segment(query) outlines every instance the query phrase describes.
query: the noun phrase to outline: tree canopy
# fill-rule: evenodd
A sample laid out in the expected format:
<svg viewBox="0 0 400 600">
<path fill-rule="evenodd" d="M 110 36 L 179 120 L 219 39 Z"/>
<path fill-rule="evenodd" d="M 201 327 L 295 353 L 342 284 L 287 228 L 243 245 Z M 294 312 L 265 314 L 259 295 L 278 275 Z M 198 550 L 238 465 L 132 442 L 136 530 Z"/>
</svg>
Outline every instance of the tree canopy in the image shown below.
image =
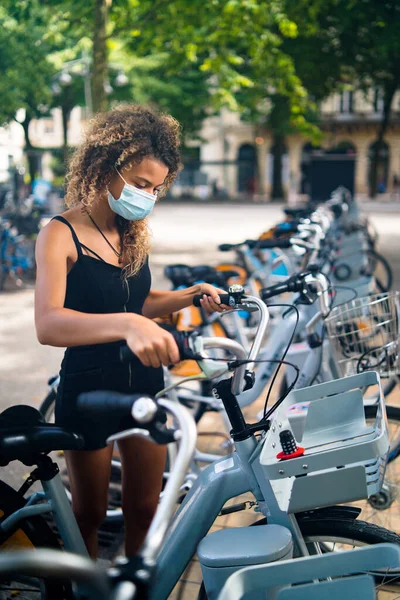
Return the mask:
<svg viewBox="0 0 400 600">
<path fill-rule="evenodd" d="M 82 72 L 71 70 L 73 83 L 61 89 L 54 84 L 66 61 L 79 59 L 83 49 L 88 53 L 93 110 L 101 110 L 120 100 L 154 104 L 171 113 L 182 122 L 186 136 L 193 136 L 199 130 L 203 119 L 224 106 L 271 130 L 277 146 L 288 133 L 298 130 L 317 140 L 318 102 L 343 85 L 353 84 L 365 89 L 375 86 L 382 90 L 385 108 L 379 137 L 382 141 L 389 121 L 394 94 L 400 84 L 400 44 L 397 27 L 400 8 L 398 0 L 290 0 L 209 0 L 202 2 L 187 0 L 76 0 L 72 3 L 68 0 L 3 0 L 0 10 L 0 122 L 11 121 L 20 107 L 26 110 L 25 130 L 27 147 L 29 147 L 29 121 L 41 117 L 49 107 L 61 106 L 66 124 L 72 106 L 85 104 Z M 127 80 L 124 86 L 113 85 L 122 71 Z"/>
</svg>

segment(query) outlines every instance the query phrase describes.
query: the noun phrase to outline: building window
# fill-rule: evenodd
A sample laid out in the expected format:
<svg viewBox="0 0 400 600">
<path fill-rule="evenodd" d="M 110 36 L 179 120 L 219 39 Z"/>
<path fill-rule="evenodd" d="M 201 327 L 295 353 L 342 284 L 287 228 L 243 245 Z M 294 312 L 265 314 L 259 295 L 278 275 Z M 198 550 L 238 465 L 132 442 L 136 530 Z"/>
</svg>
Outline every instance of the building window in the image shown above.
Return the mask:
<svg viewBox="0 0 400 600">
<path fill-rule="evenodd" d="M 44 122 L 44 134 L 53 134 L 54 132 L 54 123 L 53 119 L 45 119 Z"/>
<path fill-rule="evenodd" d="M 348 114 L 353 112 L 353 91 L 343 91 L 340 96 L 340 103 L 339 112 L 342 114 Z"/>
<path fill-rule="evenodd" d="M 378 88 L 374 90 L 374 98 L 373 102 L 374 112 L 377 113 L 382 113 L 384 108 L 384 97 L 383 90 Z"/>
</svg>

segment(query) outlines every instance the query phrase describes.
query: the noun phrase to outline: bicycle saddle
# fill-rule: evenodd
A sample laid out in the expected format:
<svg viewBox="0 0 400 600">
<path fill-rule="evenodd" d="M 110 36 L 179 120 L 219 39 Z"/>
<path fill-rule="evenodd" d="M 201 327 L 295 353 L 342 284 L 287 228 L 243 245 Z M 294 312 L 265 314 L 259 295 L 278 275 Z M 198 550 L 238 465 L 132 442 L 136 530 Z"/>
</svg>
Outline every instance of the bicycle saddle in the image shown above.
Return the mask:
<svg viewBox="0 0 400 600">
<path fill-rule="evenodd" d="M 175 264 L 167 266 L 164 270 L 164 274 L 172 283 L 174 287 L 184 286 L 191 285 L 192 281 L 192 276 L 191 267 L 187 265 L 181 264 Z"/>
<path fill-rule="evenodd" d="M 226 270 L 224 271 L 220 271 L 213 267 L 205 265 L 198 266 L 192 267 L 192 272 L 194 280 L 202 280 L 207 283 L 219 286 L 223 288 L 227 286 L 230 279 L 234 277 L 239 277 L 240 273 L 233 269 Z"/>
<path fill-rule="evenodd" d="M 213 283 L 218 277 L 217 272 L 215 268 L 208 265 L 199 265 L 191 268 L 192 273 L 194 280 L 200 280 L 204 281 L 208 283 Z"/>
<path fill-rule="evenodd" d="M 289 216 L 293 218 L 300 218 L 309 216 L 311 210 L 312 209 L 303 207 L 293 208 L 292 208 L 287 207 L 283 209 L 283 211 L 287 216 Z"/>
<path fill-rule="evenodd" d="M 82 436 L 50 423 L 46 423 L 40 412 L 33 407 L 25 405 L 17 405 L 6 409 L 0 415 L 0 466 L 5 466 L 13 460 L 18 460 L 28 465 L 35 464 L 35 456 L 57 450 L 83 449 L 84 443 Z"/>
</svg>

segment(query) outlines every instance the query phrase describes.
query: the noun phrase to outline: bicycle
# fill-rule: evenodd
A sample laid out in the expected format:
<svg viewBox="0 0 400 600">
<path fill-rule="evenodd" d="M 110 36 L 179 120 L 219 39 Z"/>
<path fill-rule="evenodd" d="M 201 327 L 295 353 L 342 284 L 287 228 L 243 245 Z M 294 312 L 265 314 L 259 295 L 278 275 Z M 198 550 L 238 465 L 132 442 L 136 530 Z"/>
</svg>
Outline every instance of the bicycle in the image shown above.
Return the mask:
<svg viewBox="0 0 400 600">
<path fill-rule="evenodd" d="M 27 239 L 24 235 L 19 235 L 17 229 L 12 224 L 10 220 L 4 219 L 0 219 L 0 291 L 4 290 L 5 283 L 8 278 L 12 278 L 17 287 L 22 287 L 25 280 L 30 280 L 34 279 L 35 268 L 32 244 Z"/>
<path fill-rule="evenodd" d="M 295 318 L 284 320 L 278 328 L 275 335 L 273 330 L 269 346 L 275 350 L 272 355 L 267 352 L 264 358 L 271 361 L 260 368 L 260 374 L 255 389 L 241 396 L 241 406 L 248 406 L 262 391 L 266 384 L 272 377 L 275 370 L 277 360 L 281 357 L 292 336 L 295 325 Z M 169 269 L 169 275 L 175 285 L 190 285 L 198 276 L 210 281 L 216 277 L 216 271 L 206 266 L 191 268 L 185 265 L 175 265 Z M 208 408 L 223 412 L 221 403 L 201 393 L 196 393 L 191 389 L 182 391 L 174 395 L 174 399 L 182 401 L 190 406 L 196 405 L 196 414 L 198 420 Z M 314 359 L 302 373 L 298 386 L 308 385 L 314 380 L 320 366 L 322 349 L 314 348 L 313 354 Z M 297 347 L 289 351 L 288 358 L 296 364 L 302 367 L 303 356 L 311 351 L 307 346 L 299 352 Z M 200 462 L 212 462 L 219 457 L 215 454 L 206 454 L 197 452 L 195 460 L 192 464 L 192 473 L 197 473 L 199 469 L 196 465 Z M 388 407 L 389 417 L 392 426 L 397 428 L 400 411 L 395 407 Z M 310 312 L 304 311 L 298 325 L 300 330 L 304 329 L 310 316 Z M 120 519 L 122 514 L 120 509 L 111 508 L 107 514 L 108 518 Z M 47 405 L 51 405 L 55 396 L 54 386 L 50 391 L 42 410 L 47 411 Z M 312 278 L 309 282 L 308 302 L 317 299 L 310 289 L 319 282 Z M 393 438 L 395 443 L 390 456 L 395 458 L 400 441 L 397 436 Z M 333 376 L 338 377 L 338 370 L 328 371 L 321 379 L 329 380 Z M 114 476 L 118 478 L 120 463 L 116 457 L 113 462 Z M 373 407 L 366 407 L 366 418 L 373 418 Z M 298 282 L 297 292 L 303 288 L 304 278 Z M 177 370 L 177 374 L 186 374 L 180 365 Z M 283 246 L 291 245 L 291 240 L 285 240 Z M 363 279 L 359 285 L 360 289 L 366 284 Z M 224 274 L 224 276 L 232 276 L 232 271 Z M 355 281 L 353 285 L 355 290 L 359 282 Z M 330 310 L 325 306 L 325 315 Z M 313 232 L 319 235 L 319 228 Z M 325 343 L 325 353 L 329 350 Z M 220 319 L 217 323 L 222 323 L 224 319 Z M 288 290 L 285 286 L 280 291 Z M 328 284 L 326 282 L 323 287 L 327 288 Z M 238 335 L 236 339 L 243 340 Z M 319 247 L 318 241 L 315 246 Z M 45 412 L 47 418 L 49 413 Z M 268 244 L 272 243 L 268 239 Z M 391 380 L 389 385 L 393 385 Z"/>
<path fill-rule="evenodd" d="M 224 405 L 232 427 L 232 434 L 236 448 L 234 453 L 210 465 L 199 474 L 177 511 L 169 530 L 169 535 L 159 556 L 157 576 L 152 593 L 154 600 L 166 598 L 227 500 L 247 491 L 253 493 L 259 512 L 269 516 L 265 531 L 275 524 L 273 540 L 280 543 L 284 540 L 285 553 L 290 554 L 293 540 L 296 555 L 308 554 L 307 544 L 321 543 L 326 550 L 327 536 L 333 534 L 369 543 L 390 540 L 400 544 L 400 537 L 373 525 L 356 521 L 357 509 L 344 507 L 316 508 L 332 501 L 332 494 L 326 493 L 323 501 L 310 493 L 306 512 L 285 512 L 279 505 L 264 467 L 258 459 L 267 452 L 275 454 L 273 432 L 280 431 L 281 411 L 287 408 L 282 403 L 273 422 L 263 418 L 259 423 L 247 425 L 243 417 L 236 396 L 248 382 L 246 367 L 256 362 L 269 319 L 267 306 L 258 298 L 243 296 L 238 303 L 242 308 L 251 307 L 260 311 L 260 322 L 252 349 L 248 354 L 237 342 L 223 338 L 203 338 L 192 333 L 181 334 L 185 339 L 180 344 L 182 358 L 194 358 L 206 375 L 220 380 L 213 386 Z M 75 534 L 71 533 L 71 508 L 56 474 L 52 479 L 42 482 L 46 494 L 52 501 L 53 508 L 68 549 L 76 542 Z M 361 461 L 370 464 L 376 462 L 378 455 L 385 455 L 389 444 L 385 427 L 383 397 L 380 397 L 378 413 Z M 365 478 L 365 466 L 360 465 L 360 454 L 355 466 L 353 447 L 359 447 L 359 439 L 355 444 L 349 441 L 347 448 L 338 448 L 340 459 L 349 468 L 337 469 L 338 462 L 324 464 L 324 453 L 307 456 L 312 473 L 313 469 L 311 461 L 322 460 L 321 467 L 337 479 L 356 471 Z M 107 392 L 84 395 L 87 408 L 92 401 L 99 410 L 116 410 L 120 402 L 121 416 L 131 410 L 132 397 L 122 397 Z M 329 383 L 331 394 L 354 386 L 358 389 L 378 380 L 371 372 L 357 376 Z M 339 493 L 343 486 L 334 485 L 335 501 L 343 502 L 360 494 L 360 485 L 356 490 L 343 488 L 343 497 Z M 220 358 L 208 359 L 206 350 L 215 347 L 222 348 L 234 355 L 228 361 Z M 35 505 L 33 499 L 26 508 L 24 514 L 42 514 L 52 509 L 46 504 Z M 379 488 L 382 473 L 379 468 L 368 493 Z M 302 391 L 313 396 L 321 390 L 319 385 Z M 237 547 L 244 547 L 245 534 L 239 534 Z M 335 407 L 336 401 L 328 396 L 324 406 Z M 184 410 L 179 404 L 171 403 L 171 410 Z M 357 413 L 364 407 L 357 394 Z M 118 436 L 130 435 L 128 432 L 115 435 L 110 441 L 118 440 Z M 125 349 L 122 357 L 129 360 L 130 351 Z M 234 370 L 233 378 L 220 379 Z M 61 511 L 56 497 L 63 498 Z M 391 576 L 397 581 L 398 573 L 391 572 Z M 222 574 L 218 564 L 214 562 L 216 571 Z M 11 523 L 2 521 L 3 530 Z M 257 557 L 267 563 L 268 556 Z M 252 545 L 246 542 L 246 554 Z M 344 459 L 347 451 L 349 460 L 348 464 Z M 250 560 L 257 559 L 250 551 Z M 352 416 L 352 402 L 348 412 Z M 383 458 L 379 458 L 377 464 L 382 464 Z M 261 438 L 255 437 L 257 432 L 261 434 Z M 171 401 L 158 400 L 164 404 Z M 307 476 L 301 479 L 308 482 Z M 18 518 L 24 515 L 19 511 Z M 331 461 L 335 454 L 332 450 Z M 350 477 L 350 483 L 356 478 Z M 69 517 L 65 523 L 66 513 Z"/>
<path fill-rule="evenodd" d="M 154 597 L 152 591 L 156 580 L 157 558 L 174 509 L 175 499 L 193 448 L 188 441 L 194 430 L 189 415 L 178 411 L 177 416 L 180 429 L 173 436 L 181 438 L 180 464 L 176 463 L 169 484 L 169 495 L 164 496 L 139 554 L 131 559 L 118 559 L 112 569 L 106 573 L 85 557 L 65 552 L 61 553 L 47 550 L 38 550 L 34 552 L 14 552 L 0 556 L 0 579 L 18 577 L 39 577 L 46 581 L 74 581 L 79 590 L 83 584 L 87 600 L 142 600 Z M 371 547 L 334 554 L 310 555 L 304 558 L 282 560 L 236 569 L 230 577 L 225 576 L 226 581 L 217 600 L 239 600 L 245 593 L 256 590 L 264 594 L 270 590 L 277 600 L 289 599 L 304 600 L 319 599 L 322 590 L 332 600 L 338 600 L 342 597 L 350 597 L 354 600 L 364 600 L 375 597 L 375 582 L 377 578 L 382 579 L 382 574 L 389 569 L 392 574 L 398 572 L 400 565 L 400 548 L 391 544 L 380 544 Z M 154 414 L 160 410 L 149 398 L 143 405 L 143 399 L 130 397 L 130 412 L 133 413 L 135 404 L 137 414 L 138 402 L 142 404 L 140 412 L 142 420 L 154 420 Z M 271 525 L 257 528 L 257 533 L 280 534 L 281 540 L 285 532 L 283 527 Z M 87 408 L 99 405 L 99 393 L 92 393 L 83 398 Z M 126 398 L 120 396 L 112 402 L 113 408 L 127 407 Z M 257 539 L 262 540 L 264 557 L 266 556 L 264 535 L 251 536 L 248 541 L 253 545 Z M 203 541 L 212 549 L 212 534 Z M 229 533 L 237 540 L 235 529 Z M 286 550 L 290 540 L 286 534 Z M 375 575 L 359 575 L 366 571 Z M 146 429 L 135 433 L 148 434 Z"/>
</svg>

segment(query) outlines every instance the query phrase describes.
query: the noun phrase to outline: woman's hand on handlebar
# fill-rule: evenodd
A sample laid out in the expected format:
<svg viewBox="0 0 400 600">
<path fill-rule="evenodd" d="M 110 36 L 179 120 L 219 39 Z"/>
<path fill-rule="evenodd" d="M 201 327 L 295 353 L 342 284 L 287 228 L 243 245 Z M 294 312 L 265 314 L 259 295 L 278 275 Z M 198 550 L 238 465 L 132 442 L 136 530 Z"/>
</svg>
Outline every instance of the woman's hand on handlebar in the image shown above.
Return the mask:
<svg viewBox="0 0 400 600">
<path fill-rule="evenodd" d="M 225 294 L 227 293 L 224 290 L 217 288 L 210 284 L 199 284 L 199 289 L 196 293 L 204 297 L 200 300 L 201 307 L 208 313 L 218 312 L 222 312 L 227 309 L 229 309 L 229 306 L 221 304 L 221 300 L 219 296 L 220 293 Z"/>
<path fill-rule="evenodd" d="M 156 368 L 162 365 L 167 366 L 173 364 L 177 364 L 180 360 L 180 354 L 176 343 L 172 335 L 151 320 L 141 316 L 135 315 L 131 326 L 128 327 L 125 338 L 127 344 L 133 353 L 137 356 L 144 366 L 150 366 Z"/>
</svg>

